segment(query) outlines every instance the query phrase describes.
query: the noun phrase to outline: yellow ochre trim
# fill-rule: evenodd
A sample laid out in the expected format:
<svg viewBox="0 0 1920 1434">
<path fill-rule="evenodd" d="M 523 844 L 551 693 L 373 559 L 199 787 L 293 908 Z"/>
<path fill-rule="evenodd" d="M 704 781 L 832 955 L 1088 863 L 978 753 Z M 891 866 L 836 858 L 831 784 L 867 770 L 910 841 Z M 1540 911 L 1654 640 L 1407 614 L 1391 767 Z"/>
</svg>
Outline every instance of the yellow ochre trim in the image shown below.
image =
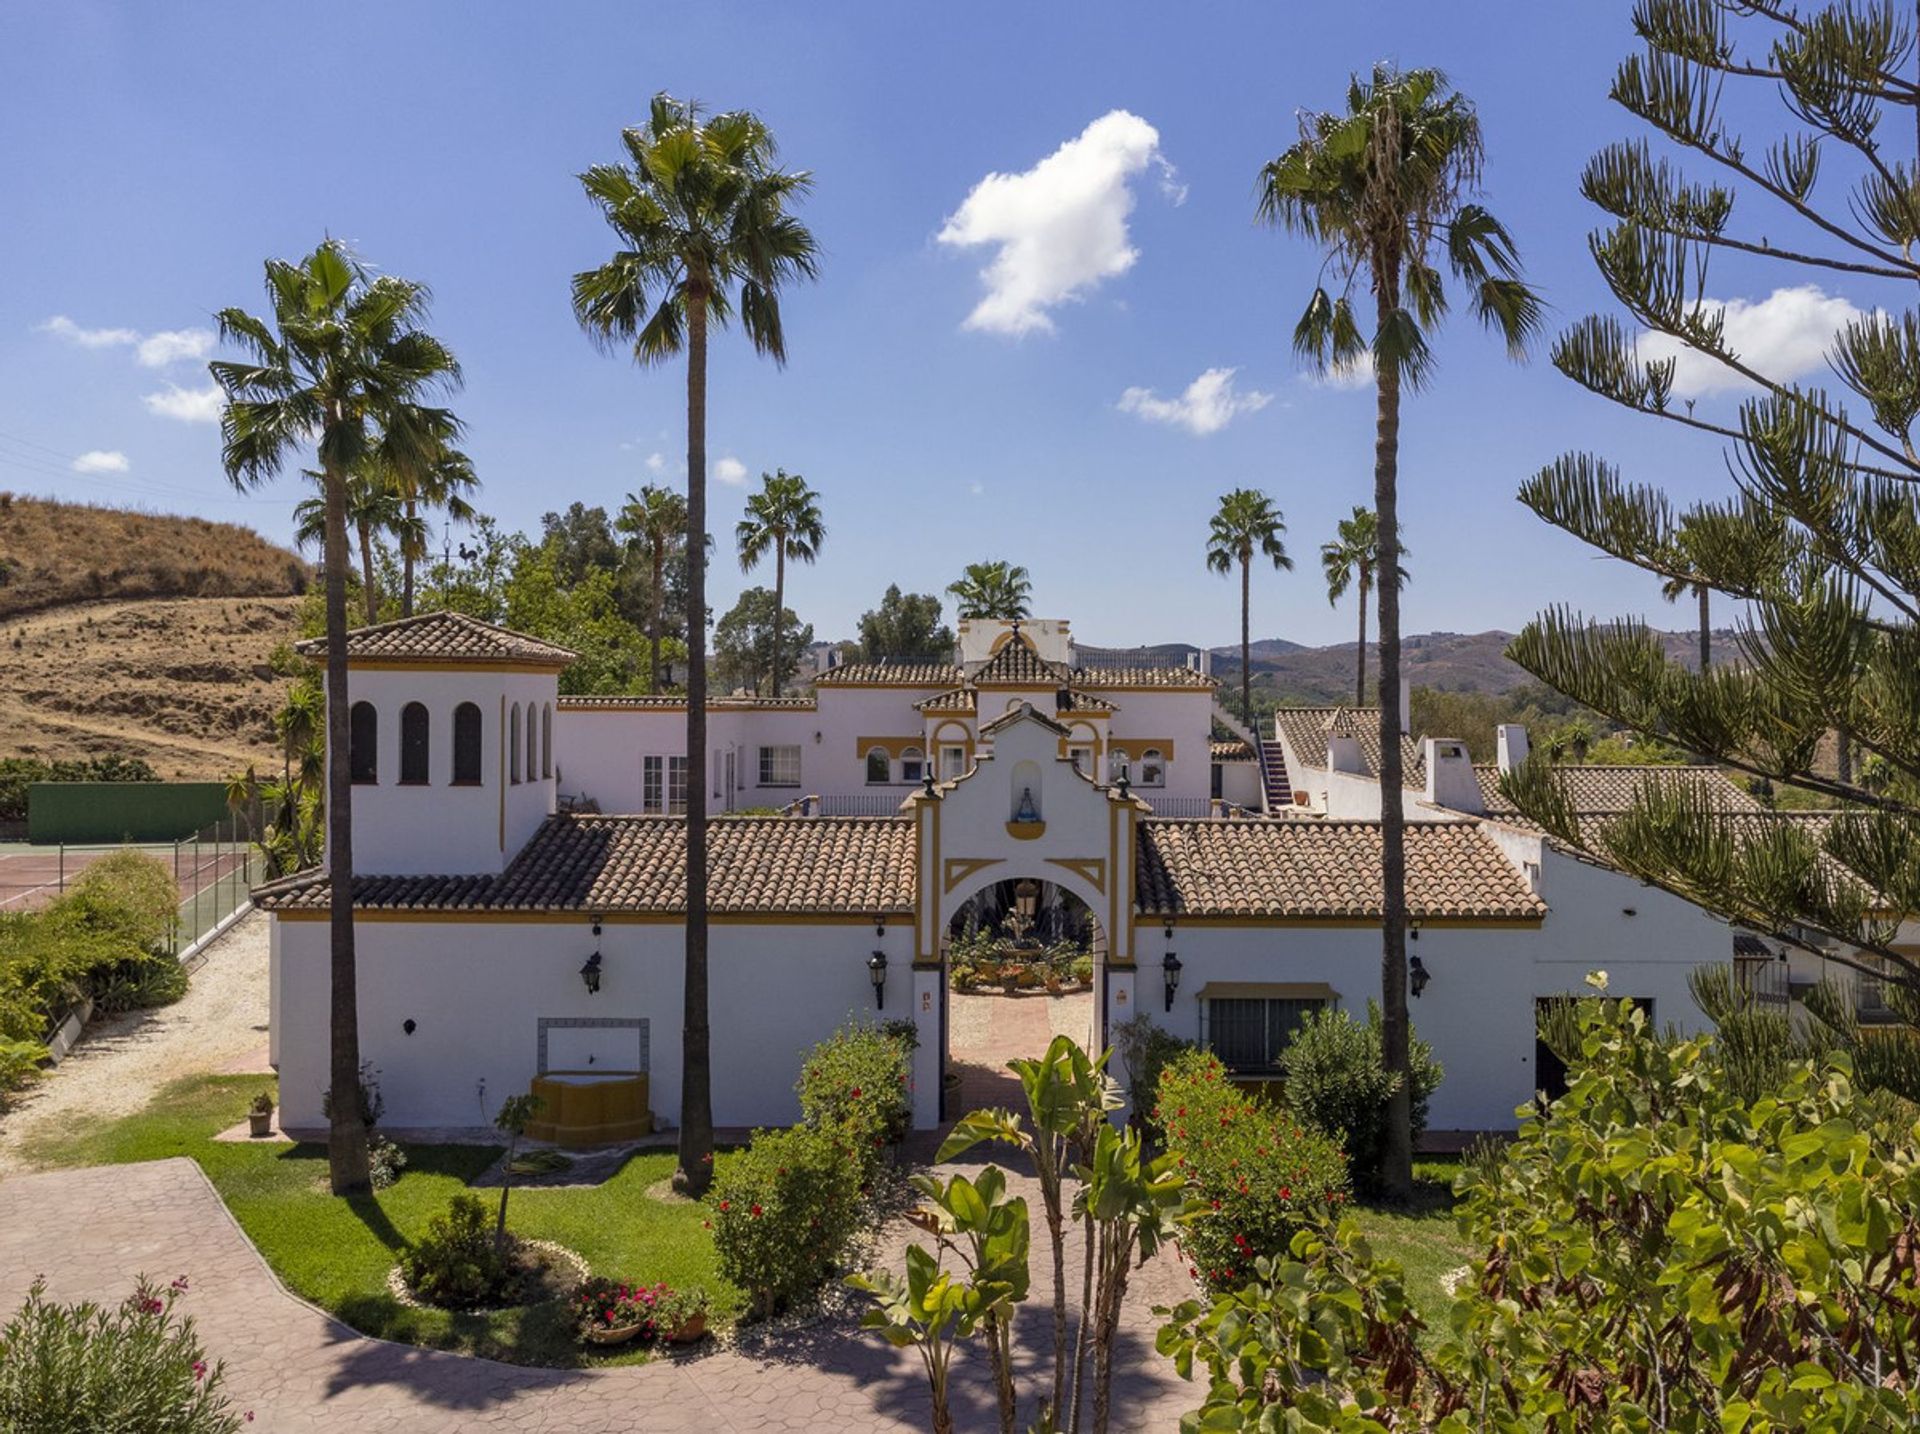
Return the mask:
<svg viewBox="0 0 1920 1434">
<path fill-rule="evenodd" d="M 875 747 L 886 750 L 891 760 L 899 760 L 905 750 L 910 748 L 925 754 L 926 740 L 923 733 L 905 737 L 891 737 L 865 736 L 857 738 L 856 757 L 863 760 Z"/>
<path fill-rule="evenodd" d="M 560 673 L 571 663 L 563 661 L 505 660 L 441 661 L 429 659 L 379 658 L 350 658 L 349 671 L 378 671 L 486 673 L 523 672 Z"/>
<path fill-rule="evenodd" d="M 1002 864 L 1003 858 L 952 858 L 945 862 L 941 872 L 942 894 L 948 895 L 975 873 L 994 865 Z"/>
<path fill-rule="evenodd" d="M 1047 858 L 1048 863 L 1062 868 L 1086 880 L 1096 891 L 1103 895 L 1107 894 L 1106 877 L 1108 861 L 1100 857 L 1082 858 Z"/>
<path fill-rule="evenodd" d="M 1024 822 L 1009 821 L 1005 825 L 1006 832 L 1015 839 L 1025 841 L 1037 839 L 1044 834 L 1046 824 L 1042 821 Z"/>
<path fill-rule="evenodd" d="M 631 925 L 684 925 L 684 912 L 635 912 L 576 908 L 563 910 L 514 911 L 466 910 L 405 910 L 355 909 L 355 924 L 410 922 L 473 924 L 584 924 L 596 917 L 604 924 Z M 875 915 L 884 914 L 890 918 L 910 914 L 909 907 L 884 910 L 815 912 L 712 912 L 709 917 L 710 924 L 748 926 L 811 925 L 860 927 L 871 925 Z M 291 922 L 325 922 L 330 918 L 326 908 L 271 911 L 275 919 Z"/>
</svg>

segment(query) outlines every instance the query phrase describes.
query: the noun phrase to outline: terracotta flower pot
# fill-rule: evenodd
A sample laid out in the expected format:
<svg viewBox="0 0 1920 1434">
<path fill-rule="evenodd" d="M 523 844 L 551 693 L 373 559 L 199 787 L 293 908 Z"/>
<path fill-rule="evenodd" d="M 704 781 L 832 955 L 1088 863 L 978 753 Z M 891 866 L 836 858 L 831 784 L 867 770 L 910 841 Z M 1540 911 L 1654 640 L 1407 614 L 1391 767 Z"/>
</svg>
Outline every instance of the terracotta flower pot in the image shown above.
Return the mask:
<svg viewBox="0 0 1920 1434">
<path fill-rule="evenodd" d="M 637 1321 L 628 1325 L 608 1326 L 592 1325 L 585 1328 L 584 1335 L 589 1343 L 602 1346 L 612 1346 L 627 1343 L 634 1339 L 645 1327 L 644 1322 Z"/>
<path fill-rule="evenodd" d="M 664 1338 L 668 1343 L 679 1345 L 691 1344 L 702 1338 L 706 1332 L 707 1316 L 705 1311 L 700 1311 L 691 1316 L 686 1322 L 665 1334 Z"/>
</svg>

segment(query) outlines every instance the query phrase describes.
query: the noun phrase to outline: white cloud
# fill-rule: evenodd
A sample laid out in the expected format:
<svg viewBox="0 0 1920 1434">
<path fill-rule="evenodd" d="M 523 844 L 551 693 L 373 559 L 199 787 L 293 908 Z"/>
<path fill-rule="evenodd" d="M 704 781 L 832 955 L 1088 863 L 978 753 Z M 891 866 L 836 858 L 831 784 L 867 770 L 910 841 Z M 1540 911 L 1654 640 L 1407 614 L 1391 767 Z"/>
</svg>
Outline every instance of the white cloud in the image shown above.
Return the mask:
<svg viewBox="0 0 1920 1434">
<path fill-rule="evenodd" d="M 969 484 L 969 492 L 971 496 L 979 497 L 984 495 L 984 485 L 977 481 Z"/>
<path fill-rule="evenodd" d="M 719 458 L 713 466 L 713 475 L 716 480 L 724 484 L 738 486 L 745 483 L 747 476 L 747 469 L 743 463 L 730 455 Z"/>
<path fill-rule="evenodd" d="M 203 359 L 212 351 L 216 337 L 212 331 L 204 329 L 186 329 L 182 330 L 157 332 L 140 339 L 135 357 L 142 366 L 153 368 L 164 367 L 176 361 Z"/>
<path fill-rule="evenodd" d="M 666 466 L 665 455 L 657 451 L 649 454 L 645 460 L 645 466 L 651 473 L 658 474 L 663 472 Z"/>
<path fill-rule="evenodd" d="M 1828 295 L 1816 285 L 1777 289 L 1763 300 L 1732 299 L 1724 302 L 1723 345 L 1744 364 L 1777 381 L 1791 381 L 1823 367 L 1836 331 L 1866 314 L 1843 297 Z M 1680 398 L 1695 398 L 1716 393 L 1750 390 L 1753 386 L 1737 372 L 1663 334 L 1643 333 L 1637 348 L 1642 359 L 1675 359 L 1673 393 Z"/>
<path fill-rule="evenodd" d="M 1128 387 L 1118 402 L 1119 409 L 1147 420 L 1183 427 L 1195 435 L 1205 436 L 1219 431 L 1236 418 L 1262 409 L 1272 401 L 1272 394 L 1254 390 L 1238 391 L 1234 382 L 1235 368 L 1218 367 L 1207 369 L 1176 398 L 1162 398 L 1146 387 Z"/>
<path fill-rule="evenodd" d="M 72 460 L 71 467 L 74 472 L 82 474 L 123 473 L 129 471 L 130 463 L 125 454 L 118 451 L 90 450 L 79 455 Z"/>
<path fill-rule="evenodd" d="M 65 315 L 56 315 L 38 326 L 38 330 L 84 348 L 103 348 L 138 344 L 141 336 L 136 330 L 122 328 L 107 328 L 89 329 L 83 327 Z"/>
<path fill-rule="evenodd" d="M 965 328 L 1016 335 L 1053 329 L 1047 309 L 1079 298 L 1102 281 L 1127 272 L 1138 256 L 1129 241 L 1127 221 L 1135 203 L 1130 181 L 1151 166 L 1159 166 L 1163 191 L 1177 204 L 1184 197 L 1159 149 L 1159 136 L 1152 124 L 1124 110 L 1113 110 L 1027 171 L 1014 174 L 991 173 L 978 182 L 938 233 L 938 242 L 962 248 L 997 244 L 998 252 L 982 274 L 988 293 L 966 318 Z"/>
<path fill-rule="evenodd" d="M 1323 373 L 1309 373 L 1303 376 L 1307 382 L 1316 387 L 1337 390 L 1354 390 L 1373 386 L 1375 378 L 1375 366 L 1371 352 L 1363 351 L 1359 357 L 1351 363 L 1331 368 Z"/>
<path fill-rule="evenodd" d="M 150 413 L 184 422 L 217 422 L 225 396 L 217 385 L 210 384 L 203 388 L 187 389 L 170 383 L 164 391 L 143 395 L 143 401 Z"/>
</svg>

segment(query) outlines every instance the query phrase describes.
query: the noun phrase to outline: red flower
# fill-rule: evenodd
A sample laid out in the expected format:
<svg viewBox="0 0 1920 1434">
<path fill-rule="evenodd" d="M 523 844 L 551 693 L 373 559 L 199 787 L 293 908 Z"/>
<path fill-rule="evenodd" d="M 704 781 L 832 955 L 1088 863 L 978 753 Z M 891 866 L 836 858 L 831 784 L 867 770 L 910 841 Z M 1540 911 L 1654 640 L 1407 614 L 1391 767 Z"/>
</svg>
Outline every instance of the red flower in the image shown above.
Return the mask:
<svg viewBox="0 0 1920 1434">
<path fill-rule="evenodd" d="M 751 1206 L 750 1215 L 754 1218 L 759 1218 L 762 1213 L 762 1208 L 757 1202 Z"/>
<path fill-rule="evenodd" d="M 862 1094 L 862 1089 L 857 1086 L 851 1089 L 850 1094 L 852 1098 L 857 1099 L 861 1098 Z"/>
<path fill-rule="evenodd" d="M 192 1373 L 196 1382 L 205 1378 L 207 1371 L 207 1366 L 204 1360 L 196 1360 L 192 1366 Z"/>
<path fill-rule="evenodd" d="M 730 1201 L 724 1199 L 719 1202 L 719 1209 L 723 1212 L 730 1210 Z"/>
<path fill-rule="evenodd" d="M 1290 1186 L 1282 1186 L 1280 1190 L 1280 1198 L 1284 1201 L 1291 1199 L 1292 1192 Z"/>
</svg>

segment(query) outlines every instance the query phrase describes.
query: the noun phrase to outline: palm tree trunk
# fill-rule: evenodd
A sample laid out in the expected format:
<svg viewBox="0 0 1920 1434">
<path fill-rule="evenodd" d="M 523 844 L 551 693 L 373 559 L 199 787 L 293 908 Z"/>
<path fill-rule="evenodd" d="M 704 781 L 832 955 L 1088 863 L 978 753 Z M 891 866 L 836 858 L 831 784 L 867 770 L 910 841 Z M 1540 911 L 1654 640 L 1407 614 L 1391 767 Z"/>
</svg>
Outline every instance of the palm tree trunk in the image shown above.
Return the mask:
<svg viewBox="0 0 1920 1434">
<path fill-rule="evenodd" d="M 403 576 L 401 614 L 404 619 L 414 615 L 415 588 L 415 557 L 410 540 L 402 545 Z M 409 497 L 404 504 L 409 536 L 414 532 L 417 516 L 416 501 Z"/>
<path fill-rule="evenodd" d="M 1358 584 L 1359 618 L 1358 662 L 1356 692 L 1356 708 L 1365 707 L 1365 696 L 1367 661 L 1367 601 L 1369 582 L 1368 570 L 1362 565 Z"/>
<path fill-rule="evenodd" d="M 707 299 L 697 288 L 689 296 L 687 407 L 688 453 L 688 602 L 686 888 L 683 1053 L 679 1163 L 674 1178 L 675 1189 L 695 1197 L 704 1194 L 712 1178 L 713 1142 L 708 995 L 707 673 L 706 666 L 706 477 Z"/>
<path fill-rule="evenodd" d="M 359 1194 L 371 1190 L 366 1133 L 359 1102 L 359 1050 L 355 940 L 353 921 L 350 732 L 350 703 L 348 685 L 346 568 L 348 548 L 344 476 L 330 471 L 325 475 L 325 596 L 327 627 L 326 694 L 330 923 L 330 1060 L 328 1145 L 330 1188 L 335 1195 Z"/>
<path fill-rule="evenodd" d="M 1709 616 L 1710 588 L 1702 583 L 1697 588 L 1699 604 L 1699 628 L 1700 670 L 1703 675 L 1709 670 L 1711 661 L 1710 615 Z"/>
<path fill-rule="evenodd" d="M 363 604 L 366 624 L 371 625 L 377 621 L 377 604 L 374 583 L 370 524 L 364 521 L 356 523 L 363 582 Z"/>
<path fill-rule="evenodd" d="M 651 653 L 649 688 L 651 694 L 658 694 L 660 690 L 661 640 L 661 618 L 663 601 L 665 542 L 657 538 L 652 542 L 652 580 L 648 624 L 648 631 Z"/>
<path fill-rule="evenodd" d="M 1250 555 L 1243 555 L 1241 562 L 1242 574 L 1242 611 L 1241 634 L 1242 682 L 1242 722 L 1251 730 L 1253 726 L 1251 711 L 1250 630 Z"/>
<path fill-rule="evenodd" d="M 1375 504 L 1377 516 L 1377 571 L 1379 575 L 1379 716 L 1383 901 L 1382 912 L 1382 1066 L 1397 1079 L 1389 1104 L 1380 1180 L 1386 1194 L 1406 1200 L 1412 1192 L 1411 1086 L 1406 938 L 1405 831 L 1400 690 L 1399 532 L 1397 506 L 1400 375 L 1395 362 L 1379 365 L 1376 382 Z M 1376 334 L 1384 328 L 1399 304 L 1398 265 L 1376 265 Z"/>
<path fill-rule="evenodd" d="M 775 605 L 772 627 L 772 653 L 769 697 L 780 696 L 781 678 L 781 627 L 784 599 L 784 570 L 786 539 L 782 536 L 776 538 L 776 572 Z"/>
</svg>

